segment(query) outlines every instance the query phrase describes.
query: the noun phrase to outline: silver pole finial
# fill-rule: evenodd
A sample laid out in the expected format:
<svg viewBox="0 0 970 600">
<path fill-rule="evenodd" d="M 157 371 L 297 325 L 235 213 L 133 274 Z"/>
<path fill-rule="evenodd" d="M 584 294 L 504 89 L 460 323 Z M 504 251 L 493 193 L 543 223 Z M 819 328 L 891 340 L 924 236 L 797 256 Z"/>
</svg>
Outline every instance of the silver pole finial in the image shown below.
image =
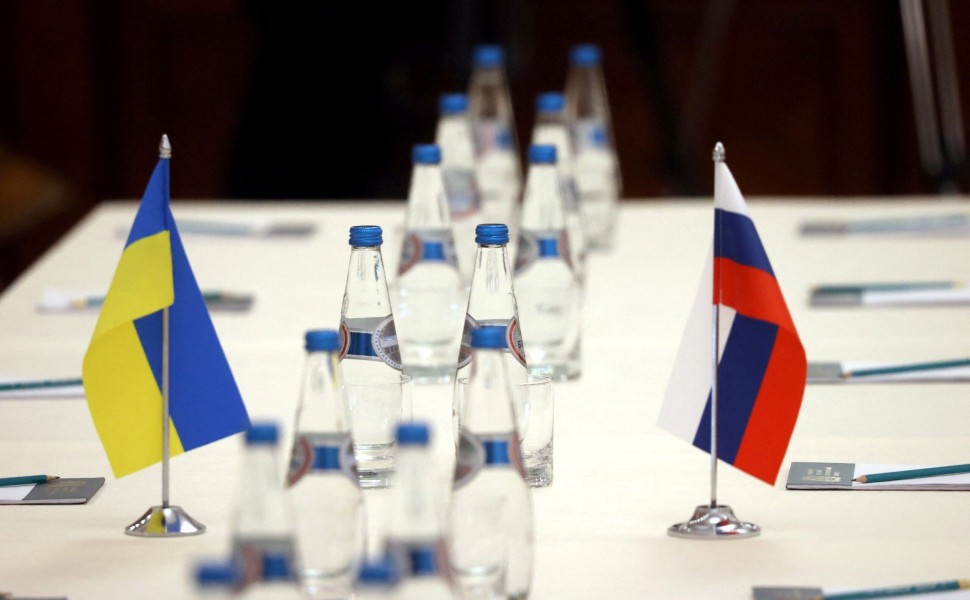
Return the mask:
<svg viewBox="0 0 970 600">
<path fill-rule="evenodd" d="M 714 162 L 725 162 L 725 150 L 723 145 L 721 142 L 717 142 L 714 148 L 712 156 Z"/>
<path fill-rule="evenodd" d="M 170 159 L 172 155 L 172 149 L 167 134 L 163 134 L 159 146 L 159 158 Z"/>
</svg>

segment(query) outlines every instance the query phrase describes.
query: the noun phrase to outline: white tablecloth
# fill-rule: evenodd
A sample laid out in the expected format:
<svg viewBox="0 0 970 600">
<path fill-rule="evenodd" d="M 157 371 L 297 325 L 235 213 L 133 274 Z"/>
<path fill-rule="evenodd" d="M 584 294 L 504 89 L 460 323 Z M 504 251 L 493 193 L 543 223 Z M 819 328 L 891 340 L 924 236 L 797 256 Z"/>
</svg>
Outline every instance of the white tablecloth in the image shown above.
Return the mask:
<svg viewBox="0 0 970 600">
<path fill-rule="evenodd" d="M 590 258 L 584 319 L 584 367 L 581 379 L 556 386 L 555 484 L 533 493 L 536 533 L 534 599 L 749 598 L 752 585 L 880 586 L 967 577 L 967 494 L 956 492 L 796 492 L 783 489 L 788 463 L 793 460 L 882 463 L 951 464 L 967 462 L 970 393 L 960 384 L 808 387 L 783 472 L 773 488 L 727 466 L 719 468 L 719 500 L 764 529 L 760 537 L 745 541 L 707 542 L 669 538 L 666 529 L 709 500 L 709 457 L 655 426 L 658 410 L 710 241 L 712 210 L 710 201 L 625 202 L 614 253 Z M 114 480 L 83 399 L 55 399 L 0 400 L 0 476 L 43 473 L 72 477 L 106 476 L 105 488 L 86 506 L 0 506 L 0 589 L 27 595 L 66 595 L 72 598 L 190 598 L 190 567 L 196 559 L 226 552 L 241 446 L 238 435 L 172 460 L 172 500 L 209 527 L 203 536 L 170 540 L 132 538 L 122 528 L 161 498 L 159 467 Z M 396 266 L 404 204 L 376 202 L 314 203 L 174 203 L 176 219 L 227 219 L 239 222 L 310 221 L 318 226 L 312 237 L 233 238 L 184 234 L 187 253 L 202 288 L 255 293 L 255 304 L 247 314 L 213 313 L 213 320 L 251 415 L 291 423 L 303 361 L 302 336 L 306 329 L 337 325 L 348 259 L 347 228 L 355 223 L 385 226 L 385 259 L 390 274 Z M 867 218 L 963 212 L 962 204 L 929 199 L 748 201 L 810 360 L 931 360 L 970 356 L 970 311 L 964 308 L 813 309 L 808 306 L 809 289 L 817 283 L 970 279 L 970 238 L 891 237 L 805 238 L 798 228 L 807 219 Z M 48 378 L 77 376 L 98 313 L 41 314 L 34 308 L 45 288 L 107 289 L 135 211 L 135 203 L 102 204 L 0 297 L 0 377 Z M 419 387 L 415 394 L 415 415 L 431 419 L 439 431 L 450 424 L 450 390 Z M 441 482 L 446 480 L 448 446 L 438 443 Z"/>
</svg>

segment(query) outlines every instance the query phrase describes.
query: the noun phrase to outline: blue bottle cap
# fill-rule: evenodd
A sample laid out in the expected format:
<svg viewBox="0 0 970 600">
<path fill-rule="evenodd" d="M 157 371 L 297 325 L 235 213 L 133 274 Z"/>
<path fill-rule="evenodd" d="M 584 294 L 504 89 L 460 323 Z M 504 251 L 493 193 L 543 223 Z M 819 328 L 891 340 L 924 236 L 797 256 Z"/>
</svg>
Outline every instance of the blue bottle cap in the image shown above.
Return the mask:
<svg viewBox="0 0 970 600">
<path fill-rule="evenodd" d="M 401 423 L 397 425 L 396 434 L 398 444 L 403 445 L 425 446 L 429 444 L 430 434 L 429 426 L 424 423 L 414 422 L 416 423 Z"/>
<path fill-rule="evenodd" d="M 475 349 L 504 349 L 508 344 L 506 340 L 506 327 L 502 326 L 482 326 L 472 330 L 471 343 L 471 347 Z"/>
<path fill-rule="evenodd" d="M 380 557 L 366 558 L 360 568 L 357 580 L 359 584 L 366 586 L 391 586 L 395 584 L 397 579 L 397 570 L 394 562 L 389 555 L 384 555 Z"/>
<path fill-rule="evenodd" d="M 204 562 L 197 565 L 195 569 L 195 581 L 199 586 L 230 587 L 236 584 L 240 578 L 240 573 L 236 566 L 231 562 L 215 561 L 217 562 Z"/>
<path fill-rule="evenodd" d="M 454 93 L 450 94 L 445 94 L 441 96 L 439 104 L 439 109 L 442 114 L 449 115 L 464 114 L 467 110 L 468 102 L 467 95 L 460 93 Z"/>
<path fill-rule="evenodd" d="M 504 224 L 478 224 L 475 231 L 476 235 L 475 242 L 479 245 L 504 245 L 509 243 L 509 233 L 508 226 Z"/>
<path fill-rule="evenodd" d="M 245 439 L 247 445 L 275 445 L 278 443 L 279 435 L 278 427 L 275 423 L 267 422 L 253 423 L 246 433 Z"/>
<path fill-rule="evenodd" d="M 502 66 L 505 61 L 505 54 L 503 49 L 497 45 L 481 45 L 476 48 L 474 52 L 474 66 L 484 68 L 492 68 Z"/>
<path fill-rule="evenodd" d="M 598 45 L 592 44 L 583 44 L 574 46 L 571 50 L 570 59 L 572 64 L 578 66 L 598 66 L 601 62 L 601 51 Z"/>
<path fill-rule="evenodd" d="M 351 246 L 366 247 L 374 247 L 381 246 L 383 242 L 382 237 L 382 231 L 381 226 L 369 225 L 363 226 L 352 226 L 350 229 L 349 243 Z"/>
<path fill-rule="evenodd" d="M 544 145 L 534 144 L 529 146 L 528 155 L 530 165 L 531 164 L 556 164 L 557 160 L 557 153 L 556 146 L 552 145 Z"/>
<path fill-rule="evenodd" d="M 305 349 L 308 351 L 337 351 L 340 347 L 339 333 L 335 330 L 329 329 L 323 330 L 310 330 L 305 333 Z"/>
<path fill-rule="evenodd" d="M 412 160 L 414 164 L 431 165 L 436 165 L 441 163 L 441 151 L 439 146 L 435 144 L 420 144 L 413 147 L 412 156 Z"/>
<path fill-rule="evenodd" d="M 536 106 L 538 112 L 543 113 L 554 113 L 561 112 L 564 108 L 565 104 L 564 95 L 558 92 L 547 92 L 538 94 Z"/>
<path fill-rule="evenodd" d="M 276 552 L 271 552 L 264 555 L 263 560 L 263 579 L 267 581 L 284 581 L 293 579 L 293 575 L 287 555 Z"/>
</svg>

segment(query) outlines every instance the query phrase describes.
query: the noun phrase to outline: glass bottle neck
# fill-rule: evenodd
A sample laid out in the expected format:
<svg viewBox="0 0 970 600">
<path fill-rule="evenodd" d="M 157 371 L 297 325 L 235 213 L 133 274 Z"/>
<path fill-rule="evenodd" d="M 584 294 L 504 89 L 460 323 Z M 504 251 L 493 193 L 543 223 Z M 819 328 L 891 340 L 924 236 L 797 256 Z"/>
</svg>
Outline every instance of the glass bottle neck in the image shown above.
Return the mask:
<svg viewBox="0 0 970 600">
<path fill-rule="evenodd" d="M 526 230 L 534 232 L 553 232 L 562 230 L 565 226 L 564 207 L 556 165 L 550 164 L 534 164 L 529 169 L 522 210 L 521 227 Z"/>
<path fill-rule="evenodd" d="M 343 399 L 338 363 L 339 358 L 336 352 L 324 351 L 312 351 L 307 354 L 298 418 L 297 429 L 302 432 L 325 433 L 345 433 L 349 431 L 349 418 L 346 404 Z"/>
<path fill-rule="evenodd" d="M 418 164 L 414 166 L 408 196 L 406 227 L 409 231 L 419 230 L 448 230 L 451 226 L 448 205 L 444 189 L 441 171 L 439 165 L 426 165 Z"/>
<path fill-rule="evenodd" d="M 346 317 L 386 315 L 391 313 L 389 295 L 387 289 L 386 279 L 379 245 L 372 247 L 353 247 L 351 252 L 344 298 L 343 312 L 342 316 Z"/>
</svg>

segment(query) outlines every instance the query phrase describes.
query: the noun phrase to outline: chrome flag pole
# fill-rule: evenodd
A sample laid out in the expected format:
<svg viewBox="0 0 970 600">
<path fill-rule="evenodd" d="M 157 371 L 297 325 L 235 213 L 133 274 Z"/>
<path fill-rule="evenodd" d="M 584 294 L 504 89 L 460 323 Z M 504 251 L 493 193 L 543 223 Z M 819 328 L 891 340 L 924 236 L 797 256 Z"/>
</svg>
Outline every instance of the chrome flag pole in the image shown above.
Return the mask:
<svg viewBox="0 0 970 600">
<path fill-rule="evenodd" d="M 713 290 L 712 323 L 711 380 L 710 455 L 711 459 L 710 474 L 710 504 L 697 506 L 690 520 L 670 526 L 667 533 L 672 536 L 694 539 L 731 539 L 757 536 L 760 532 L 760 526 L 740 521 L 734 514 L 730 506 L 717 504 L 718 423 L 718 391 L 720 352 L 720 308 L 722 293 L 719 269 L 713 268 Z M 712 158 L 715 163 L 725 162 L 725 153 L 723 145 L 719 141 L 715 146 Z M 721 231 L 715 211 L 714 241 L 715 249 L 720 249 Z M 715 257 L 721 253 L 715 252 Z"/>
<path fill-rule="evenodd" d="M 201 534 L 205 532 L 205 526 L 191 517 L 179 506 L 171 506 L 169 498 L 170 430 L 171 429 L 170 400 L 170 317 L 169 307 L 162 309 L 162 355 L 161 359 L 162 429 L 162 503 L 150 508 L 137 520 L 125 528 L 125 534 L 144 537 L 169 537 Z M 159 158 L 167 160 L 171 158 L 171 148 L 167 135 L 163 135 L 159 147 Z"/>
</svg>

